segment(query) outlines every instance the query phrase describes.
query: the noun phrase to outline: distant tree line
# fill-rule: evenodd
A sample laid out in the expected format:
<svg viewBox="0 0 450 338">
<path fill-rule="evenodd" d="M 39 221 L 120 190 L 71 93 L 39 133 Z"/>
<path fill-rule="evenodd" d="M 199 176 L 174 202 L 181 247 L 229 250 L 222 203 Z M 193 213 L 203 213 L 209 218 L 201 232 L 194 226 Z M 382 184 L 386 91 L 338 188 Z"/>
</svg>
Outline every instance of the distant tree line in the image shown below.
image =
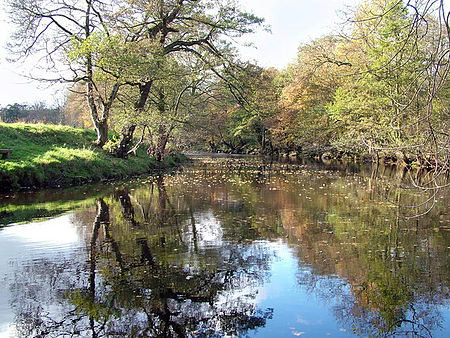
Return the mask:
<svg viewBox="0 0 450 338">
<path fill-rule="evenodd" d="M 64 123 L 64 115 L 62 109 L 59 107 L 50 107 L 43 103 L 37 103 L 30 105 L 14 103 L 0 109 L 0 117 L 1 121 L 8 123 L 20 122 L 33 123 L 48 123 L 57 124 Z"/>
</svg>

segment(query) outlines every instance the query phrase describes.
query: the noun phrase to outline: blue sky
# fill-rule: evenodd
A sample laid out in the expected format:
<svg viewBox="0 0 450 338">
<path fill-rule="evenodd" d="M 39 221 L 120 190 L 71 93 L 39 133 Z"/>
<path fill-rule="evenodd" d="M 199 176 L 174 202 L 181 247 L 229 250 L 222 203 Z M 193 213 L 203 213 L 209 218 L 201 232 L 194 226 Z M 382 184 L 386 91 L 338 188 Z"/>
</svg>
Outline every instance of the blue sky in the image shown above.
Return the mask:
<svg viewBox="0 0 450 338">
<path fill-rule="evenodd" d="M 253 42 L 256 48 L 242 48 L 242 56 L 247 59 L 255 60 L 261 65 L 267 67 L 273 66 L 282 69 L 290 62 L 294 60 L 299 44 L 320 36 L 332 30 L 333 25 L 341 21 L 336 11 L 344 10 L 346 6 L 354 4 L 358 0 L 239 0 L 243 8 L 265 18 L 267 23 L 271 26 L 272 33 L 261 32 L 248 39 Z M 4 13 L 0 10 L 0 70 L 0 106 L 15 103 L 33 103 L 39 101 L 45 101 L 50 104 L 57 98 L 62 99 L 63 95 L 57 88 L 49 88 L 45 85 L 33 82 L 22 76 L 28 74 L 32 67 L 31 63 L 25 64 L 10 64 L 5 60 L 6 54 L 4 47 L 7 41 L 10 28 Z"/>
</svg>

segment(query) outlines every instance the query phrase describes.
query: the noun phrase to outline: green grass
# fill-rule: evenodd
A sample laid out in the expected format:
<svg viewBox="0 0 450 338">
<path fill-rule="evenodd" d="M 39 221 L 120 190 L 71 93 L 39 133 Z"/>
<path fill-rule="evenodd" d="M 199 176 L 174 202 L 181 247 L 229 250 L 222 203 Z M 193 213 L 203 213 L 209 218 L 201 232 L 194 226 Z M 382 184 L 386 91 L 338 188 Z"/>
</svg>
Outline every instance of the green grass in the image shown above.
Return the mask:
<svg viewBox="0 0 450 338">
<path fill-rule="evenodd" d="M 0 123 L 0 148 L 5 148 L 13 150 L 9 158 L 5 160 L 0 160 L 0 191 L 8 191 L 29 188 L 35 189 L 47 187 L 64 187 L 111 179 L 120 179 L 143 174 L 175 164 L 176 160 L 170 159 L 164 163 L 159 163 L 150 157 L 142 150 L 137 152 L 136 156 L 132 156 L 127 160 L 115 158 L 103 150 L 92 146 L 96 136 L 94 130 L 78 129 L 66 126 L 18 123 L 10 124 Z"/>
</svg>

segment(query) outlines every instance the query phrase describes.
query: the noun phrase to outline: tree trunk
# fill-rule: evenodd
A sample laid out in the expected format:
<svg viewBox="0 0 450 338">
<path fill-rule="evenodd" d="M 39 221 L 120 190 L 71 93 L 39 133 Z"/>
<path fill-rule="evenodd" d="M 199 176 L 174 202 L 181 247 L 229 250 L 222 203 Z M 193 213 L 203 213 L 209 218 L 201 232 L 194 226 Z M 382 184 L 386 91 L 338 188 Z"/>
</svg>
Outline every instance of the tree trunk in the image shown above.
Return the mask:
<svg viewBox="0 0 450 338">
<path fill-rule="evenodd" d="M 120 158 L 126 158 L 131 147 L 135 130 L 136 130 L 137 124 L 133 124 L 129 126 L 124 128 L 123 129 L 121 134 L 120 141 L 118 147 L 115 151 L 115 155 Z M 134 108 L 136 113 L 136 116 L 140 116 L 143 112 L 153 83 L 153 81 L 149 81 L 140 85 L 139 88 L 140 92 L 139 99 L 136 103 Z"/>
<path fill-rule="evenodd" d="M 93 81 L 94 77 L 93 72 L 94 67 L 93 64 L 93 58 L 91 53 L 88 53 L 86 61 L 86 78 L 87 76 L 86 88 L 87 102 L 90 110 L 90 114 L 97 134 L 97 139 L 95 143 L 98 147 L 103 147 L 108 140 L 108 129 L 107 118 L 99 116 L 99 113 L 95 98 L 95 87 Z M 84 27 L 85 31 L 85 38 L 88 39 L 91 33 L 90 28 L 90 16 L 92 5 L 92 1 L 88 1 L 87 4 L 88 4 L 86 12 L 86 19 Z"/>
<path fill-rule="evenodd" d="M 102 147 L 105 145 L 108 140 L 108 123 L 106 119 L 101 120 L 92 118 L 94 125 L 94 126 L 97 133 L 97 138 L 95 142 L 96 146 Z"/>
<path fill-rule="evenodd" d="M 157 161 L 161 161 L 164 159 L 165 155 L 166 146 L 168 141 L 168 134 L 165 126 L 164 125 L 160 125 L 158 133 L 158 141 L 156 146 L 155 153 L 154 155 Z"/>
<path fill-rule="evenodd" d="M 120 158 L 126 158 L 128 157 L 128 153 L 131 148 L 131 145 L 133 140 L 134 132 L 137 126 L 138 125 L 134 124 L 127 127 L 123 128 L 120 138 L 119 144 L 115 151 L 115 156 L 116 156 Z"/>
<path fill-rule="evenodd" d="M 149 153 L 159 162 L 163 160 L 165 156 L 165 150 L 167 143 L 167 137 L 164 135 L 159 135 L 158 137 L 157 144 L 150 149 Z"/>
</svg>

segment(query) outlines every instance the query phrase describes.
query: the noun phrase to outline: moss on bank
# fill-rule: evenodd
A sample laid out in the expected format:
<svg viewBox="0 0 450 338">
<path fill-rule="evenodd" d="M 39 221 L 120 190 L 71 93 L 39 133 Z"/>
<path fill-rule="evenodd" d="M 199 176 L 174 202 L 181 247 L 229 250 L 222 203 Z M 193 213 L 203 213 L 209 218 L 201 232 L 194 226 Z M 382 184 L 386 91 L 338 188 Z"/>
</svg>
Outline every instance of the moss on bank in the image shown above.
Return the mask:
<svg viewBox="0 0 450 338">
<path fill-rule="evenodd" d="M 105 151 L 92 146 L 96 136 L 93 130 L 71 128 L 67 126 L 19 123 L 11 124 L 0 123 L 0 148 L 13 150 L 9 158 L 0 161 L 0 192 L 30 188 L 35 189 L 47 187 L 62 187 L 78 185 L 86 183 L 112 179 L 121 179 L 154 171 L 177 165 L 182 159 L 181 155 L 169 158 L 164 162 L 160 163 L 147 155 L 144 150 L 138 150 L 136 156 L 132 156 L 128 159 L 115 158 Z"/>
</svg>

